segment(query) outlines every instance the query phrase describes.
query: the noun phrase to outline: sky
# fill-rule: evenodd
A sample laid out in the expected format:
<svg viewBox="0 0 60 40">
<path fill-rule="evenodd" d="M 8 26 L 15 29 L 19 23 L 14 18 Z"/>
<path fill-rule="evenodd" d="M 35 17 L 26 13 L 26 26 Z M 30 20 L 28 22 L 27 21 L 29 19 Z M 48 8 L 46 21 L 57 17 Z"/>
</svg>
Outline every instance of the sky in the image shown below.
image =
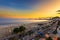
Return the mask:
<svg viewBox="0 0 60 40">
<path fill-rule="evenodd" d="M 41 17 L 39 18 L 48 17 L 60 16 L 60 14 L 56 14 L 59 13 L 55 11 L 60 10 L 60 0 L 0 0 L 0 18 L 37 18 Z"/>
</svg>

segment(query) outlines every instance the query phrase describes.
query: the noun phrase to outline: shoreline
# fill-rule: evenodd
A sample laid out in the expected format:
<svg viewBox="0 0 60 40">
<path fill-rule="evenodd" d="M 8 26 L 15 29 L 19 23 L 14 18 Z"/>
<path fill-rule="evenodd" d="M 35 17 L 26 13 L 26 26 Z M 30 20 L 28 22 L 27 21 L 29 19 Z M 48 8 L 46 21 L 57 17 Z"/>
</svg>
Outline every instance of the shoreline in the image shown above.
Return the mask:
<svg viewBox="0 0 60 40">
<path fill-rule="evenodd" d="M 1 38 L 11 35 L 12 30 L 17 27 L 21 26 L 21 24 L 19 24 L 17 25 L 11 26 L 11 25 L 8 27 L 9 26 L 5 27 L 0 26 L 0 38 Z M 39 23 L 45 24 L 43 23 L 48 23 L 50 21 L 47 21 L 43 22 L 37 22 L 26 24 L 22 24 L 22 25 L 26 27 L 26 30 L 29 30 L 33 28 L 33 27 L 37 27 L 36 24 L 41 24 Z"/>
</svg>

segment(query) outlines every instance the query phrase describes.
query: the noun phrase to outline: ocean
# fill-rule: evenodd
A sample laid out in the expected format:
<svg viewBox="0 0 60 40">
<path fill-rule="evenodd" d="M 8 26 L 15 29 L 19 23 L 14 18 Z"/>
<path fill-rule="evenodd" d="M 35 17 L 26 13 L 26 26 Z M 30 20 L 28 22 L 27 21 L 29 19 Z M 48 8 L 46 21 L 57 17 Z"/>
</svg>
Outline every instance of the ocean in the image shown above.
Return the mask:
<svg viewBox="0 0 60 40">
<path fill-rule="evenodd" d="M 37 22 L 42 22 L 47 21 L 49 20 L 34 20 L 22 19 L 1 19 L 0 17 L 0 26 L 5 26 L 5 25 L 9 26 L 7 25 L 19 24 L 25 24 Z"/>
</svg>

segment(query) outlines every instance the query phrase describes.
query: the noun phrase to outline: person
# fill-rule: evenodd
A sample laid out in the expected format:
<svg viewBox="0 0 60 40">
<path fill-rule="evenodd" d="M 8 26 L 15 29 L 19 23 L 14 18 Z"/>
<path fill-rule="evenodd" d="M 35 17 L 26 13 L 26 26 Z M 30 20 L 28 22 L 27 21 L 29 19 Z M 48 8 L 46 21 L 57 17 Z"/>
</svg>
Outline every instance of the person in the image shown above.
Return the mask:
<svg viewBox="0 0 60 40">
<path fill-rule="evenodd" d="M 42 40 L 46 40 L 44 36 L 43 38 L 39 39 Z"/>
<path fill-rule="evenodd" d="M 31 40 L 35 40 L 33 37 Z"/>
<path fill-rule="evenodd" d="M 52 38 L 54 40 L 58 40 L 58 37 L 55 35 L 53 35 Z"/>
<path fill-rule="evenodd" d="M 45 34 L 46 40 L 52 40 L 52 39 L 49 35 L 48 33 Z"/>
<path fill-rule="evenodd" d="M 38 32 L 38 36 L 39 34 L 42 38 L 43 34 L 42 32 Z"/>
<path fill-rule="evenodd" d="M 56 36 L 58 35 L 53 35 L 52 38 L 54 40 L 60 40 L 60 37 Z"/>
<path fill-rule="evenodd" d="M 60 38 L 59 36 L 57 40 L 60 40 Z"/>
</svg>

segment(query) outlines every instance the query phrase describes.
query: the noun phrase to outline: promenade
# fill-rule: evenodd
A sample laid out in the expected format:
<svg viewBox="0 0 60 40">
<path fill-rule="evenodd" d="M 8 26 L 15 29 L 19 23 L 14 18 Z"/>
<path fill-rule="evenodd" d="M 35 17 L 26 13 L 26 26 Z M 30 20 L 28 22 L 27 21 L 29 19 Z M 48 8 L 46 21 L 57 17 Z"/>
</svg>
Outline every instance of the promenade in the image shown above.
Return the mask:
<svg viewBox="0 0 60 40">
<path fill-rule="evenodd" d="M 44 33 L 48 33 L 52 34 L 52 32 L 56 29 L 58 22 L 59 21 L 52 21 L 48 23 L 48 24 L 49 25 L 45 24 L 41 26 L 40 25 L 36 27 L 33 28 L 27 32 L 23 34 L 17 34 L 19 35 L 16 34 L 6 37 L 0 40 L 9 40 L 9 38 L 15 37 L 19 39 L 20 40 L 31 40 L 33 37 L 35 39 L 39 31 L 40 32 Z M 29 36 L 29 31 L 30 31 L 34 32 L 30 35 Z M 50 26 L 47 28 L 45 28 L 46 26 Z M 55 23 L 52 25 L 50 24 Z M 45 29 L 42 28 L 44 27 Z M 18 36 L 21 35 L 20 37 Z"/>
</svg>

